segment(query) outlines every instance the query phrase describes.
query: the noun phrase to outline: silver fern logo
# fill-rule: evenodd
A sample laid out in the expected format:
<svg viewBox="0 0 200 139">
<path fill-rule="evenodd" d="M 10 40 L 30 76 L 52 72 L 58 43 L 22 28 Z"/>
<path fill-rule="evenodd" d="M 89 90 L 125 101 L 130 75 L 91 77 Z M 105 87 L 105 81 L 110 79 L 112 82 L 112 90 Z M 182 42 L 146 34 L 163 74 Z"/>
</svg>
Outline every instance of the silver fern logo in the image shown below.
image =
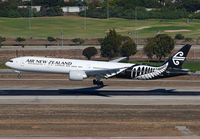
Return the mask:
<svg viewBox="0 0 200 139">
<path fill-rule="evenodd" d="M 174 65 L 178 66 L 180 63 L 180 61 L 184 61 L 185 59 L 186 58 L 182 56 L 185 54 L 181 51 L 177 53 L 172 59 L 172 60 L 174 64 Z"/>
<path fill-rule="evenodd" d="M 168 66 L 168 61 L 167 63 L 159 67 L 155 67 L 149 66 L 144 65 L 134 66 L 131 73 L 131 78 L 135 78 L 134 77 L 137 79 L 143 80 L 152 79 L 159 76 L 166 70 Z"/>
</svg>

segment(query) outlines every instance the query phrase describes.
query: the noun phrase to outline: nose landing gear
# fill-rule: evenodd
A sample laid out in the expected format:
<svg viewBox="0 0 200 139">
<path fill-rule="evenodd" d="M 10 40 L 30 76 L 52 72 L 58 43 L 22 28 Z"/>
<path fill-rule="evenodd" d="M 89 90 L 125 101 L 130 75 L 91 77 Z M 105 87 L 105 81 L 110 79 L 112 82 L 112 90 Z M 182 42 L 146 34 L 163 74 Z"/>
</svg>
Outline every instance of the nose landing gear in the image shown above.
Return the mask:
<svg viewBox="0 0 200 139">
<path fill-rule="evenodd" d="M 22 77 L 21 73 L 18 73 L 17 78 L 19 79 L 23 78 Z"/>
<path fill-rule="evenodd" d="M 14 71 L 17 73 L 17 77 L 18 79 L 22 78 L 22 75 L 20 71 Z"/>
</svg>

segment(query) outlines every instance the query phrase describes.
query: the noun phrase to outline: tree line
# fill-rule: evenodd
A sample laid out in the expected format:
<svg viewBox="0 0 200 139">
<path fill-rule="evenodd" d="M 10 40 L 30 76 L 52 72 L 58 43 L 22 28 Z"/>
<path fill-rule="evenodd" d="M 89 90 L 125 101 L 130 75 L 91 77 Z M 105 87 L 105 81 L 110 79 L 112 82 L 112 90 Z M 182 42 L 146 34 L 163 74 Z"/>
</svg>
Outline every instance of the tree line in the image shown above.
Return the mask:
<svg viewBox="0 0 200 139">
<path fill-rule="evenodd" d="M 64 0 L 32 0 L 28 1 L 20 0 L 10 0 L 2 1 L 0 0 L 0 17 L 27 17 L 31 16 L 35 17 L 48 16 L 62 16 L 63 14 L 61 7 L 68 6 L 81 6 L 86 5 L 86 3 L 81 1 L 82 0 L 69 0 L 69 2 L 64 2 Z M 41 8 L 39 12 L 34 9 L 35 8 L 31 8 L 31 6 L 41 6 Z M 20 8 L 17 6 L 24 6 L 24 8 Z"/>
<path fill-rule="evenodd" d="M 122 18 L 133 19 L 137 16 L 137 19 L 153 19 L 151 18 L 158 19 L 169 19 L 190 18 L 200 18 L 200 14 L 195 12 L 199 10 L 200 10 L 200 0 L 175 0 L 177 1 L 173 2 L 170 0 L 106 0 L 103 2 L 96 1 L 89 3 L 88 4 L 87 15 L 88 17 L 99 18 L 107 18 L 108 8 L 109 6 L 109 17 L 118 17 Z M 84 11 L 79 13 L 80 16 L 84 16 Z"/>
<path fill-rule="evenodd" d="M 62 16 L 63 14 L 63 12 L 61 8 L 62 2 L 64 3 L 64 1 L 62 0 L 38 0 L 26 1 L 22 2 L 22 0 L 8 0 L 6 1 L 0 1 L 0 17 L 26 17 L 33 16 L 37 17 L 44 16 Z M 34 6 L 41 6 L 41 10 L 38 12 L 37 13 L 36 9 L 30 7 L 31 5 Z M 26 8 L 20 8 L 17 6 L 26 6 Z"/>
<path fill-rule="evenodd" d="M 101 55 L 102 57 L 106 57 L 109 59 L 120 56 L 126 57 L 129 59 L 130 56 L 136 54 L 137 52 L 137 46 L 133 39 L 127 36 L 123 36 L 119 34 L 114 30 L 116 29 L 111 29 L 106 35 L 104 39 L 98 40 L 100 41 L 101 49 L 100 48 Z M 175 42 L 173 38 L 166 34 L 159 34 L 155 36 L 155 37 L 147 39 L 147 42 L 143 49 L 144 52 L 149 59 L 149 60 L 155 58 L 159 61 L 160 61 L 171 53 L 174 48 Z M 91 47 L 84 49 L 83 54 L 86 58 L 91 59 L 91 57 L 97 54 L 97 52 L 96 48 L 92 47 Z"/>
<path fill-rule="evenodd" d="M 137 15 L 137 19 L 152 19 L 150 18 L 159 19 L 167 19 L 190 18 L 195 18 L 200 19 L 200 13 L 196 12 L 196 11 L 200 10 L 200 0 L 176 0 L 174 3 L 170 0 L 104 0 L 104 2 L 96 1 L 86 3 L 85 1 L 77 0 L 69 0 L 69 2 L 64 2 L 64 0 L 33 0 L 29 1 L 15 0 L 8 0 L 6 1 L 0 1 L 0 17 L 22 17 L 37 16 L 35 17 L 42 16 L 61 16 L 64 14 L 60 7 L 67 6 L 87 6 L 87 16 L 97 18 L 107 18 L 107 5 L 109 8 L 109 17 L 117 17 L 131 19 L 135 18 Z M 41 6 L 41 11 L 38 12 L 34 9 L 30 10 L 30 5 L 35 6 Z M 80 16 L 84 16 L 84 11 L 79 13 Z M 18 6 L 27 6 L 27 8 L 18 8 Z M 152 10 L 147 10 L 148 7 Z"/>
</svg>

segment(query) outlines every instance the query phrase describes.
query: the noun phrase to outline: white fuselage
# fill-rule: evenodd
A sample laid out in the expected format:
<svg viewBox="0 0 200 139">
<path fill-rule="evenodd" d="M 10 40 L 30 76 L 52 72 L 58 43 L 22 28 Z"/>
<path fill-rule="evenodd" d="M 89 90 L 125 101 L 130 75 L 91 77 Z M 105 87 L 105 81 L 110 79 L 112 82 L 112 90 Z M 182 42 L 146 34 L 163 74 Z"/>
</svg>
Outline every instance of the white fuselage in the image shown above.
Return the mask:
<svg viewBox="0 0 200 139">
<path fill-rule="evenodd" d="M 6 67 L 7 66 L 17 71 L 34 72 L 50 73 L 67 74 L 71 71 L 86 71 L 84 72 L 91 71 L 89 72 L 95 71 L 112 69 L 123 68 L 127 68 L 132 66 L 135 64 L 116 63 L 108 62 L 94 61 L 84 60 L 66 59 L 56 58 L 36 57 L 27 56 L 25 57 L 14 58 L 6 62 Z"/>
</svg>

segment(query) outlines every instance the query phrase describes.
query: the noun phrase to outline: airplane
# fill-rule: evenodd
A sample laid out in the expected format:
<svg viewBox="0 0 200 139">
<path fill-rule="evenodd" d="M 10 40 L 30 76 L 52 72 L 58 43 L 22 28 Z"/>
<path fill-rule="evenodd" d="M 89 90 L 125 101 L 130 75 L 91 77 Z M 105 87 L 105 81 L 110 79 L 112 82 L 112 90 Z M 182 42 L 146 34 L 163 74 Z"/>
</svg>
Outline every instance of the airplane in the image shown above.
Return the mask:
<svg viewBox="0 0 200 139">
<path fill-rule="evenodd" d="M 125 58 L 124 57 L 107 62 L 99 61 L 82 60 L 70 59 L 59 58 L 37 57 L 29 56 L 19 57 L 11 59 L 5 63 L 6 66 L 12 69 L 20 75 L 23 72 L 49 73 L 64 74 L 69 74 L 69 79 L 73 81 L 81 81 L 89 77 L 93 77 L 97 78 L 93 80 L 93 85 L 104 86 L 103 81 L 100 80 L 103 78 L 110 78 L 116 76 L 116 75 L 122 77 L 131 79 L 146 80 L 174 76 L 189 74 L 187 69 L 182 69 L 182 65 L 185 60 L 188 53 L 192 45 L 186 44 L 177 52 L 167 60 L 160 66 L 154 66 L 138 64 L 122 63 L 117 63 Z"/>
</svg>

